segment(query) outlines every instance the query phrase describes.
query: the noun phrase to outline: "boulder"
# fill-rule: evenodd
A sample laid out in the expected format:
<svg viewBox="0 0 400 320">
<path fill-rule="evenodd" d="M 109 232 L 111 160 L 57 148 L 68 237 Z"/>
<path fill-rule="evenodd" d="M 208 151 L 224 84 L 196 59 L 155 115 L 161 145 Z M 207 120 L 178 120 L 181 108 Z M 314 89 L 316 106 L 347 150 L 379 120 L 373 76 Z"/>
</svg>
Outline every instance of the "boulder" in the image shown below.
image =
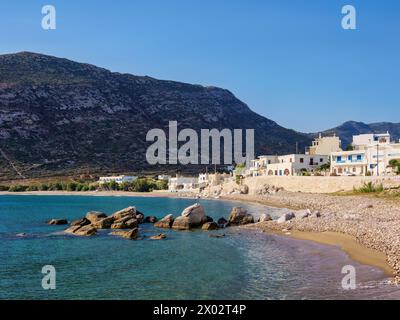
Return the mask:
<svg viewBox="0 0 400 320">
<path fill-rule="evenodd" d="M 316 211 L 309 216 L 311 217 L 317 218 L 321 217 L 321 215 L 319 211 Z"/>
<path fill-rule="evenodd" d="M 271 215 L 267 213 L 263 213 L 265 214 L 261 214 L 258 220 L 258 222 L 262 222 L 271 221 L 272 219 Z"/>
<path fill-rule="evenodd" d="M 207 222 L 202 225 L 202 230 L 217 230 L 219 228 L 217 223 L 213 222 Z"/>
<path fill-rule="evenodd" d="M 68 224 L 68 221 L 65 219 L 51 219 L 51 220 L 47 222 L 47 224 L 52 225 L 64 225 Z"/>
<path fill-rule="evenodd" d="M 145 217 L 143 213 L 136 213 L 136 218 L 139 224 L 143 223 L 145 218 Z"/>
<path fill-rule="evenodd" d="M 134 228 L 134 229 L 127 231 L 120 231 L 112 232 L 113 235 L 117 235 L 122 237 L 123 238 L 131 240 L 133 240 L 137 239 L 139 235 L 139 231 L 138 228 Z"/>
<path fill-rule="evenodd" d="M 174 221 L 172 225 L 172 228 L 178 230 L 188 230 L 192 228 L 190 221 L 190 218 L 185 216 L 178 216 Z"/>
<path fill-rule="evenodd" d="M 112 229 L 125 229 L 136 228 L 138 225 L 138 221 L 134 218 L 129 217 L 131 216 L 126 216 L 122 218 L 113 222 L 111 226 Z"/>
<path fill-rule="evenodd" d="M 114 218 L 111 216 L 104 218 L 92 224 L 92 226 L 98 229 L 109 229 L 114 222 Z"/>
<path fill-rule="evenodd" d="M 228 222 L 225 218 L 221 217 L 222 218 L 218 219 L 217 224 L 221 226 L 225 226 Z"/>
<path fill-rule="evenodd" d="M 16 234 L 16 237 L 24 237 L 28 234 L 24 233 L 20 233 Z"/>
<path fill-rule="evenodd" d="M 174 221 L 172 225 L 173 230 L 174 229 L 181 230 L 187 230 L 201 226 L 207 219 L 204 209 L 200 204 L 197 203 L 193 205 L 188 207 L 183 210 L 181 216 L 177 217 Z"/>
<path fill-rule="evenodd" d="M 158 228 L 171 228 L 174 221 L 173 215 L 171 213 L 155 223 L 154 226 Z"/>
<path fill-rule="evenodd" d="M 154 240 L 158 240 L 165 239 L 166 237 L 166 235 L 162 233 L 161 233 L 157 235 L 155 235 L 150 237 L 150 239 Z"/>
<path fill-rule="evenodd" d="M 287 213 L 286 213 L 281 216 L 277 221 L 277 223 L 283 223 L 288 221 L 294 218 L 295 218 L 295 214 L 291 212 Z"/>
<path fill-rule="evenodd" d="M 186 208 L 182 211 L 181 216 L 190 218 L 190 224 L 193 226 L 197 226 L 203 224 L 206 220 L 207 218 L 204 209 L 199 203 L 195 203 L 195 204 Z"/>
<path fill-rule="evenodd" d="M 65 230 L 65 232 L 71 234 L 79 236 L 89 236 L 94 235 L 97 233 L 97 229 L 95 228 L 91 225 L 80 226 L 76 225 L 78 226 L 72 226 Z"/>
<path fill-rule="evenodd" d="M 94 223 L 102 219 L 107 217 L 108 216 L 104 213 L 96 211 L 91 211 L 86 214 L 86 219 L 90 221 L 90 223 Z"/>
<path fill-rule="evenodd" d="M 206 216 L 206 218 L 205 222 L 213 222 L 214 221 L 212 217 L 208 216 Z"/>
<path fill-rule="evenodd" d="M 309 209 L 302 211 L 296 213 L 296 218 L 299 219 L 303 219 L 308 217 L 312 214 L 311 213 Z"/>
<path fill-rule="evenodd" d="M 118 211 L 112 214 L 112 216 L 116 219 L 114 220 L 118 220 L 126 216 L 136 217 L 136 212 L 137 212 L 135 207 L 131 206 L 124 209 Z"/>
<path fill-rule="evenodd" d="M 246 225 L 244 224 L 254 223 L 254 219 L 252 215 L 247 213 L 247 212 L 248 211 L 241 207 L 234 207 L 231 212 L 229 217 L 228 222 L 231 225 Z"/>
<path fill-rule="evenodd" d="M 146 218 L 145 216 L 144 223 L 155 223 L 159 220 L 154 216 L 147 216 Z"/>
<path fill-rule="evenodd" d="M 88 219 L 84 218 L 80 218 L 82 219 L 72 221 L 70 225 L 73 226 L 82 226 L 91 224 L 91 223 Z"/>
<path fill-rule="evenodd" d="M 209 237 L 212 238 L 221 238 L 225 237 L 225 234 L 210 234 Z"/>
<path fill-rule="evenodd" d="M 249 192 L 249 187 L 246 185 L 241 185 L 239 190 L 240 192 L 240 194 L 248 194 Z"/>
</svg>

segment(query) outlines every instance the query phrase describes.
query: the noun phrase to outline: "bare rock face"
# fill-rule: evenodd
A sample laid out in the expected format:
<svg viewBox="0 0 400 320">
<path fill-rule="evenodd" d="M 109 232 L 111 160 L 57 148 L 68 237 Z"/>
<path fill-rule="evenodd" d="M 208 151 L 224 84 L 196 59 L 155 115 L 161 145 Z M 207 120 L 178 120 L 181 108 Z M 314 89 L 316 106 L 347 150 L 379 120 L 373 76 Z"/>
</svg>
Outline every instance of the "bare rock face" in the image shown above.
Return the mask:
<svg viewBox="0 0 400 320">
<path fill-rule="evenodd" d="M 52 225 L 64 225 L 68 224 L 68 221 L 65 219 L 51 219 L 51 220 L 47 222 L 47 224 Z"/>
<path fill-rule="evenodd" d="M 72 226 L 68 228 L 65 232 L 71 234 L 79 236 L 91 236 L 96 234 L 98 230 L 91 225 L 80 226 L 78 225 L 76 226 Z"/>
<path fill-rule="evenodd" d="M 169 214 L 154 224 L 155 227 L 160 228 L 171 228 L 174 221 L 173 215 L 171 214 Z"/>
<path fill-rule="evenodd" d="M 172 227 L 173 229 L 182 230 L 187 230 L 193 228 L 199 227 L 200 226 L 205 222 L 207 221 L 207 217 L 205 213 L 204 208 L 199 204 L 197 203 L 193 205 L 186 208 L 182 211 L 181 216 L 177 217 L 173 223 Z"/>
<path fill-rule="evenodd" d="M 161 240 L 166 238 L 166 235 L 162 233 L 161 233 L 157 235 L 155 235 L 150 237 L 150 239 L 155 240 Z"/>
<path fill-rule="evenodd" d="M 137 212 L 136 215 L 136 219 L 138 222 L 140 224 L 144 222 L 145 218 L 144 214 L 142 213 Z"/>
<path fill-rule="evenodd" d="M 112 215 L 116 221 L 117 220 L 124 218 L 124 217 L 129 216 L 132 218 L 136 218 L 136 214 L 137 212 L 135 207 L 132 206 L 125 208 L 114 213 Z"/>
<path fill-rule="evenodd" d="M 113 235 L 117 235 L 122 237 L 123 238 L 131 240 L 135 240 L 137 239 L 139 235 L 139 231 L 138 228 L 134 228 L 134 229 L 127 231 L 118 231 L 112 232 Z"/>
<path fill-rule="evenodd" d="M 90 221 L 92 223 L 98 222 L 100 220 L 107 217 L 108 216 L 104 213 L 95 211 L 91 211 L 86 214 L 86 219 Z"/>
<path fill-rule="evenodd" d="M 72 221 L 70 225 L 73 226 L 82 226 L 91 224 L 91 222 L 86 218 L 82 218 L 77 220 Z"/>
<path fill-rule="evenodd" d="M 247 224 L 254 223 L 254 219 L 252 215 L 247 213 L 247 210 L 241 207 L 234 207 L 231 212 L 228 221 L 229 225 L 243 225 Z"/>
<path fill-rule="evenodd" d="M 202 225 L 202 230 L 215 230 L 219 229 L 218 224 L 214 222 L 207 222 Z"/>
</svg>

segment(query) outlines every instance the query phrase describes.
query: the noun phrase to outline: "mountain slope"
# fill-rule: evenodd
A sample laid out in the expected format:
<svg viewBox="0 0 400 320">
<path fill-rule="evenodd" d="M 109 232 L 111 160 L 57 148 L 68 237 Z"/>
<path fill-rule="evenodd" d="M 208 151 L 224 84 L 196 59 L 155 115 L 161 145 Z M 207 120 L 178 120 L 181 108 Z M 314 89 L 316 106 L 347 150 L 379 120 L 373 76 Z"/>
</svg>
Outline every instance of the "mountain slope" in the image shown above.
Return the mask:
<svg viewBox="0 0 400 320">
<path fill-rule="evenodd" d="M 167 128 L 168 121 L 177 120 L 179 129 L 192 128 L 198 131 L 202 128 L 232 129 L 237 128 L 255 128 L 255 148 L 257 154 L 294 152 L 296 141 L 301 149 L 310 143 L 311 136 L 283 128 L 274 122 L 251 111 L 247 106 L 227 90 L 214 87 L 206 87 L 171 81 L 163 81 L 147 77 L 116 73 L 90 65 L 35 53 L 23 52 L 0 56 L 0 179 L 62 175 L 70 175 L 88 171 L 97 174 L 111 172 L 133 172 L 167 170 L 165 166 L 159 168 L 147 165 L 144 152 L 151 143 L 145 141 L 146 133 L 153 128 Z"/>
<path fill-rule="evenodd" d="M 341 138 L 343 148 L 351 144 L 353 135 L 363 134 L 368 133 L 386 133 L 388 130 L 391 135 L 391 139 L 397 141 L 400 139 L 400 123 L 381 122 L 377 123 L 366 124 L 362 122 L 348 121 L 337 127 L 322 132 L 323 136 L 335 134 Z M 316 136 L 313 133 L 312 136 Z"/>
</svg>

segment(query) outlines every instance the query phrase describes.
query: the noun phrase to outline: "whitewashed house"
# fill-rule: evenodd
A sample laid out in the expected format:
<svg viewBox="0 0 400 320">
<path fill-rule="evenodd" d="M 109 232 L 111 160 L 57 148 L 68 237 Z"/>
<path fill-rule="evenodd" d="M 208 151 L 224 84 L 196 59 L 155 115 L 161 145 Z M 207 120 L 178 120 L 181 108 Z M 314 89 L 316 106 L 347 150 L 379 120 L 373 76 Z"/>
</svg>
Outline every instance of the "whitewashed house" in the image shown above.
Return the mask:
<svg viewBox="0 0 400 320">
<path fill-rule="evenodd" d="M 138 177 L 136 176 L 132 176 L 121 175 L 117 176 L 112 176 L 100 177 L 98 183 L 101 184 L 108 183 L 114 181 L 119 184 L 121 184 L 125 182 L 132 182 L 136 180 L 137 180 Z"/>
</svg>

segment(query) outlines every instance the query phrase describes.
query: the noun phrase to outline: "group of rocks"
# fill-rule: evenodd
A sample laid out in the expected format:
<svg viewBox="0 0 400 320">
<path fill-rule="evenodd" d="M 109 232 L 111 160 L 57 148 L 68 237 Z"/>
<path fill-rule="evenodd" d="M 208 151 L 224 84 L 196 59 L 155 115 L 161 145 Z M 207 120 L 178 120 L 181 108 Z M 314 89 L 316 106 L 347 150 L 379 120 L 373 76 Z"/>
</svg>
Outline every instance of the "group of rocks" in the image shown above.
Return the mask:
<svg viewBox="0 0 400 320">
<path fill-rule="evenodd" d="M 71 222 L 70 227 L 65 230 L 66 233 L 78 236 L 91 236 L 96 234 L 99 229 L 111 229 L 115 230 L 111 234 L 120 236 L 129 239 L 137 239 L 139 236 L 139 232 L 138 225 L 144 223 L 155 223 L 158 219 L 153 216 L 149 216 L 145 217 L 143 213 L 139 212 L 136 208 L 131 206 L 116 212 L 108 216 L 104 213 L 96 211 L 88 212 L 85 217 Z M 53 225 L 61 225 L 69 223 L 64 219 L 52 219 L 47 223 Z M 167 236 L 160 234 L 150 238 L 154 239 L 162 239 Z"/>
<path fill-rule="evenodd" d="M 200 228 L 203 230 L 215 230 L 234 225 L 243 225 L 251 223 L 254 223 L 254 217 L 241 207 L 234 207 L 231 212 L 228 220 L 222 217 L 215 222 L 211 217 L 207 216 L 203 207 L 197 203 L 184 209 L 180 216 L 175 219 L 171 213 L 154 224 L 155 227 L 162 228 L 169 228 L 177 230 L 188 230 L 196 228 Z"/>
<path fill-rule="evenodd" d="M 241 207 L 234 207 L 231 212 L 228 220 L 222 217 L 216 222 L 210 217 L 206 215 L 204 208 L 198 203 L 186 208 L 182 211 L 181 215 L 175 218 L 170 214 L 158 221 L 155 216 L 148 216 L 146 217 L 133 206 L 126 208 L 116 212 L 111 215 L 96 211 L 88 212 L 85 217 L 72 221 L 70 225 L 65 231 L 66 233 L 78 236 L 91 236 L 96 234 L 99 229 L 114 229 L 111 234 L 120 236 L 127 239 L 139 239 L 139 232 L 138 225 L 144 223 L 153 223 L 156 228 L 165 228 L 179 230 L 188 230 L 196 228 L 200 228 L 203 230 L 216 230 L 230 226 L 236 226 L 254 223 L 254 217 Z M 69 222 L 64 219 L 53 219 L 47 222 L 49 225 L 65 225 Z M 153 239 L 165 239 L 166 235 L 162 233 L 149 238 Z M 219 237 L 222 235 L 209 235 L 213 237 Z"/>
</svg>

